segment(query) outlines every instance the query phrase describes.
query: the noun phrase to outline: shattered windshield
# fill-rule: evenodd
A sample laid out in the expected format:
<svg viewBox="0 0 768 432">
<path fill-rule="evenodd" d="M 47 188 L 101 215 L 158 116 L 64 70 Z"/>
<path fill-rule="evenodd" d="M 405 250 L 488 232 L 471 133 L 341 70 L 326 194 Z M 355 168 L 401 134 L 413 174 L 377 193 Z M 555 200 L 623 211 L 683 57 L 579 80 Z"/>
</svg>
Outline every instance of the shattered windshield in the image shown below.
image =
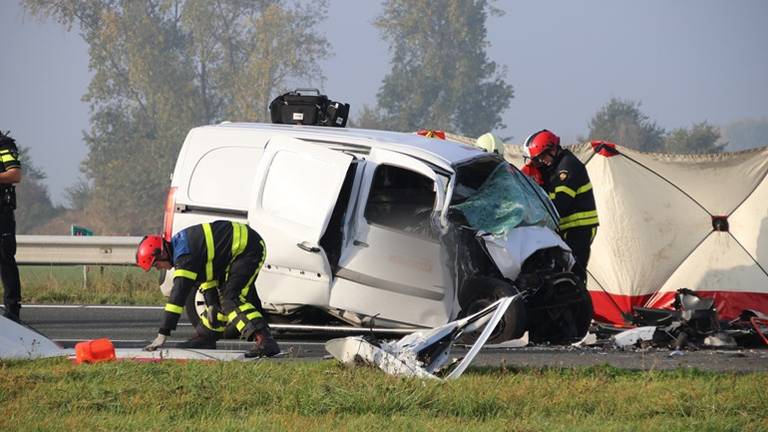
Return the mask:
<svg viewBox="0 0 768 432">
<path fill-rule="evenodd" d="M 556 211 L 543 190 L 518 170 L 507 163 L 495 161 L 492 172 L 477 186 L 478 177 L 463 176 L 458 179 L 455 195 L 450 208 L 462 212 L 471 227 L 478 230 L 500 235 L 517 226 L 544 226 L 556 231 L 558 217 Z"/>
</svg>

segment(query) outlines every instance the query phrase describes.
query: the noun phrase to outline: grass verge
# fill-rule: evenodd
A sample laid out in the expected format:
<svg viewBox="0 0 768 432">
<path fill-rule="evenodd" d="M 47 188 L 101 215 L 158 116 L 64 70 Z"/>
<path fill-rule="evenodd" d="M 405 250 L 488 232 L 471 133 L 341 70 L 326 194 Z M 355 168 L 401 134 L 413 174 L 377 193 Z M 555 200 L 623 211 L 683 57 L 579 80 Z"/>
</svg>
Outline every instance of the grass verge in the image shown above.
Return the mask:
<svg viewBox="0 0 768 432">
<path fill-rule="evenodd" d="M 162 305 L 166 301 L 159 290 L 157 270 L 146 273 L 137 267 L 105 266 L 89 266 L 85 268 L 81 266 L 20 266 L 23 302 L 29 304 L 102 304 L 125 305 Z"/>
<path fill-rule="evenodd" d="M 294 361 L 230 362 L 181 362 L 143 363 L 128 361 L 79 366 L 61 358 L 35 361 L 0 362 L 0 401 L 4 414 L 0 419 L 0 430 L 30 431 L 45 430 L 201 430 L 234 431 L 250 430 L 357 431 L 408 430 L 620 431 L 631 430 L 656 431 L 694 430 L 699 431 L 768 431 L 765 404 L 768 388 L 768 374 L 718 374 L 694 371 L 656 372 L 623 371 L 605 366 L 571 370 L 549 369 L 471 369 L 457 381 L 441 383 L 391 377 L 371 368 L 346 369 L 331 361 L 309 363 Z"/>
</svg>

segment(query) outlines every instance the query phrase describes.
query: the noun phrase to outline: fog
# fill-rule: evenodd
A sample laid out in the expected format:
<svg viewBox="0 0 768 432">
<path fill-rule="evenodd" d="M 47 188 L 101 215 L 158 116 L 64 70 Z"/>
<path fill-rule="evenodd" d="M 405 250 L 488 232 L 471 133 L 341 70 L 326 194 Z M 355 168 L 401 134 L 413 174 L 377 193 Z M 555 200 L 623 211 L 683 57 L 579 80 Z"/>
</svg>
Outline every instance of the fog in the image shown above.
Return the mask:
<svg viewBox="0 0 768 432">
<path fill-rule="evenodd" d="M 625 1 L 555 1 L 495 3 L 506 14 L 488 19 L 488 58 L 509 69 L 505 79 L 515 87 L 515 97 L 503 117 L 507 128 L 493 132 L 519 143 L 528 133 L 546 127 L 560 134 L 567 143 L 588 132 L 588 120 L 612 97 L 642 101 L 642 111 L 664 128 L 690 127 L 692 123 L 706 120 L 715 125 L 725 125 L 738 120 L 768 117 L 768 25 L 768 2 L 757 0 L 732 2 L 691 0 L 670 2 L 661 0 Z M 55 203 L 65 203 L 65 189 L 79 178 L 79 166 L 87 151 L 81 135 L 89 128 L 89 107 L 81 101 L 91 77 L 88 68 L 88 47 L 75 32 L 68 32 L 54 21 L 40 22 L 24 15 L 22 8 L 11 0 L 0 2 L 0 51 L 3 55 L 0 71 L 0 130 L 10 130 L 21 146 L 30 148 L 32 159 L 48 176 L 47 184 Z M 328 20 L 322 25 L 335 55 L 322 63 L 326 78 L 324 90 L 332 99 L 350 102 L 354 114 L 365 104 L 375 105 L 377 91 L 389 67 L 389 50 L 371 23 L 382 8 L 379 2 L 331 0 Z"/>
</svg>

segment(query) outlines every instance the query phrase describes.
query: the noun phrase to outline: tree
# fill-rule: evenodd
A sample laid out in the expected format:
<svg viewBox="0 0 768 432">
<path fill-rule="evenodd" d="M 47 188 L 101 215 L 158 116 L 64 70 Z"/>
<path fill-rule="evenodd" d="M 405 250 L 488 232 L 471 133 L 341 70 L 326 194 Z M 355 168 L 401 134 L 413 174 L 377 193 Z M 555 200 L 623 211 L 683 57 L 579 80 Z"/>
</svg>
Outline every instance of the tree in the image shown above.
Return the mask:
<svg viewBox="0 0 768 432">
<path fill-rule="evenodd" d="M 94 0 L 86 2 L 74 0 L 24 0 L 26 8 L 38 17 L 52 17 L 69 28 L 76 26 L 89 46 L 90 69 L 95 73 L 84 98 L 91 106 L 91 127 L 84 137 L 90 152 L 81 166 L 90 187 L 80 190 L 88 193 L 86 212 L 100 222 L 93 228 L 103 234 L 140 234 L 159 228 L 164 197 L 177 154 L 185 135 L 190 128 L 223 120 L 244 121 L 263 121 L 267 119 L 266 107 L 272 95 L 283 91 L 296 80 L 322 81 L 318 61 L 329 54 L 329 46 L 324 37 L 316 33 L 315 25 L 326 16 L 327 2 L 282 2 L 275 0 Z"/>
<path fill-rule="evenodd" d="M 654 152 L 663 150 L 665 130 L 649 119 L 649 117 L 640 111 L 641 103 L 627 100 L 622 100 L 612 97 L 609 102 L 601 108 L 589 122 L 590 130 L 588 140 L 605 140 L 642 151 Z"/>
<path fill-rule="evenodd" d="M 375 22 L 389 44 L 392 55 L 391 70 L 385 77 L 377 95 L 377 109 L 365 109 L 359 123 L 364 127 L 373 127 L 404 131 L 413 131 L 421 128 L 446 129 L 470 136 L 476 136 L 504 126 L 501 116 L 513 97 L 513 87 L 505 82 L 506 69 L 487 59 L 486 20 L 489 14 L 501 16 L 501 11 L 491 6 L 488 0 L 444 0 L 437 2 L 426 2 L 418 0 L 387 0 L 384 4 L 384 11 Z"/>
<path fill-rule="evenodd" d="M 43 182 L 46 177 L 45 173 L 33 164 L 28 152 L 28 148 L 19 148 L 19 156 L 22 166 L 22 181 L 16 186 L 17 206 L 15 217 L 17 225 L 17 233 L 22 234 L 34 233 L 37 228 L 63 212 L 63 208 L 53 205 L 47 187 Z"/>
<path fill-rule="evenodd" d="M 728 143 L 718 143 L 721 136 L 720 130 L 704 121 L 693 125 L 690 130 L 683 128 L 675 129 L 665 136 L 664 143 L 664 150 L 668 153 L 716 153 L 721 152 Z"/>
<path fill-rule="evenodd" d="M 733 122 L 722 128 L 722 133 L 725 139 L 729 142 L 728 146 L 728 150 L 733 151 L 743 150 L 765 146 L 768 146 L 768 118 L 762 118 L 758 119 L 746 119 Z"/>
</svg>

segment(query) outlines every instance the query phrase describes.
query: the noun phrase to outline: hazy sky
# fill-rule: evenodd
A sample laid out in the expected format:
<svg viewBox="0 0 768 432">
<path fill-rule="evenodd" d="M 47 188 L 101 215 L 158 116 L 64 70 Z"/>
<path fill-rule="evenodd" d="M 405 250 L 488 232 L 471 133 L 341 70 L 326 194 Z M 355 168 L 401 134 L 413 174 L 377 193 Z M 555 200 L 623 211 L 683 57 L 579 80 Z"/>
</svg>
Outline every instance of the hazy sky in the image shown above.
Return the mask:
<svg viewBox="0 0 768 432">
<path fill-rule="evenodd" d="M 501 136 L 513 136 L 516 143 L 537 129 L 548 128 L 561 135 L 568 144 L 588 131 L 587 124 L 596 111 L 612 97 L 642 101 L 642 110 L 664 128 L 689 127 L 692 123 L 706 120 L 719 126 L 743 118 L 768 117 L 768 1 L 760 0 L 636 0 L 501 2 L 496 3 L 506 14 L 488 19 L 489 58 L 508 68 L 507 81 L 514 86 L 515 98 L 503 117 L 508 128 L 495 132 Z M 78 34 L 66 32 L 57 22 L 40 22 L 25 16 L 15 0 L 0 0 L 0 130 L 11 130 L 21 146 L 29 147 L 34 163 L 48 174 L 48 187 L 56 203 L 64 203 L 64 191 L 80 177 L 79 166 L 86 154 L 81 131 L 88 129 L 89 109 L 81 100 L 90 80 L 87 47 Z M 324 90 L 332 99 L 350 102 L 354 113 L 365 104 L 373 105 L 378 88 L 389 67 L 389 51 L 371 22 L 382 9 L 379 1 L 331 0 L 329 17 L 322 27 L 336 54 L 322 64 L 327 78 Z"/>
</svg>

